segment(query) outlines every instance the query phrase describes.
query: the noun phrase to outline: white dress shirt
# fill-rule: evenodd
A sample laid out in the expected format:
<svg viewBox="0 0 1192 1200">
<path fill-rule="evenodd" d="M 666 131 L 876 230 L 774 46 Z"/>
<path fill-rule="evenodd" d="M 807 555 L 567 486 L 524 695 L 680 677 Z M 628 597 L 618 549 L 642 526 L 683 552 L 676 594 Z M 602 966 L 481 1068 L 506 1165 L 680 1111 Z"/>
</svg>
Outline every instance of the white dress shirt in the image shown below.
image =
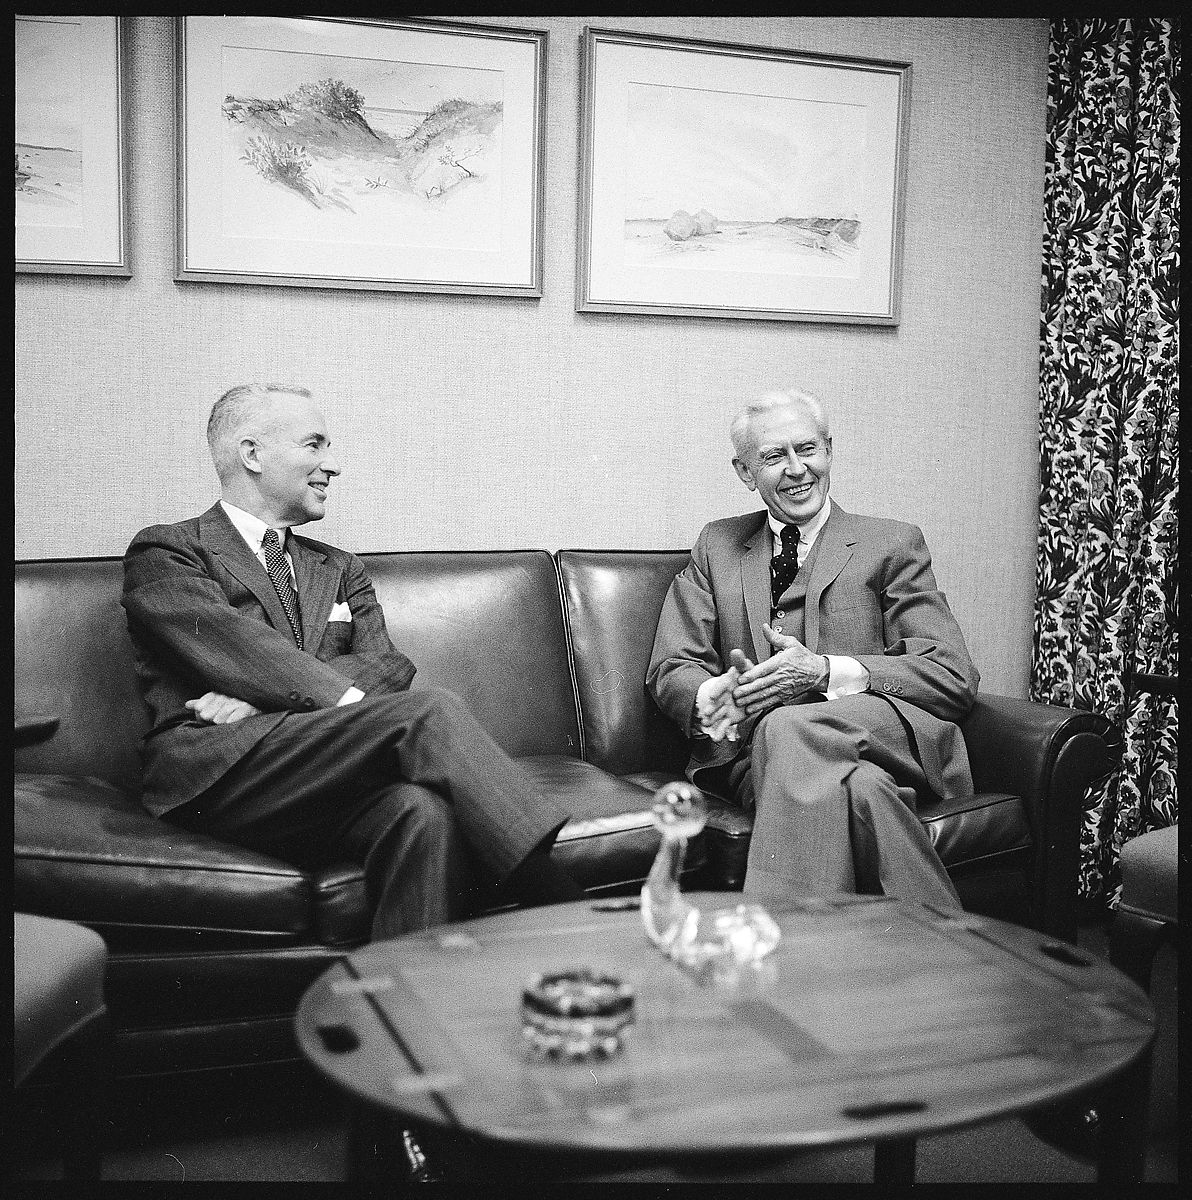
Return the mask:
<svg viewBox="0 0 1192 1200">
<path fill-rule="evenodd" d="M 268 570 L 262 544 L 265 533 L 270 526 L 258 517 L 221 499 L 220 505 L 259 562 Z M 288 527 L 276 527 L 281 545 L 296 591 L 297 583 L 292 560 L 288 550 Z"/>
<path fill-rule="evenodd" d="M 262 544 L 266 531 L 270 526 L 255 515 L 221 499 L 219 503 L 258 561 L 268 570 Z M 297 582 L 292 559 L 287 548 L 289 531 L 287 527 L 276 528 L 278 533 L 285 559 L 289 568 L 292 581 L 297 592 Z M 366 694 L 354 686 L 349 686 L 342 697 L 337 702 L 337 706 L 355 702 Z"/>
</svg>

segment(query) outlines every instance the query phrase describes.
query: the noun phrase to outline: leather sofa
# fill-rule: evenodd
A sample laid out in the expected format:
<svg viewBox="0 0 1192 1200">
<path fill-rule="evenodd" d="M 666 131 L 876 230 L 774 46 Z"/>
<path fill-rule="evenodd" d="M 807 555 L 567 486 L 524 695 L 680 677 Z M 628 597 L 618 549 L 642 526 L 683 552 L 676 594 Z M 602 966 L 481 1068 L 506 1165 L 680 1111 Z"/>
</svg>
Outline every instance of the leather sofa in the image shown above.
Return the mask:
<svg viewBox="0 0 1192 1200">
<path fill-rule="evenodd" d="M 18 562 L 15 587 L 15 712 L 51 713 L 59 719 L 54 735 L 16 751 L 14 903 L 20 910 L 82 922 L 101 933 L 110 951 L 105 993 L 115 1032 L 117 1074 L 138 1075 L 296 1058 L 290 1018 L 305 987 L 345 951 L 366 939 L 369 922 L 361 871 L 347 863 L 314 873 L 150 818 L 138 803 L 139 743 L 149 721 L 137 686 L 120 598 L 119 559 Z M 639 890 L 658 844 L 647 812 L 652 789 L 683 774 L 684 740 L 647 697 L 642 685 L 656 621 L 669 581 L 688 559 L 684 551 L 392 552 L 365 556 L 394 640 L 419 666 L 418 682 L 448 685 L 460 693 L 502 746 L 521 760 L 540 785 L 563 795 L 574 815 L 554 850 L 592 896 L 614 896 Z M 969 909 L 1036 926 L 1055 938 L 1074 940 L 1079 820 L 1085 788 L 1114 764 L 1115 731 L 1095 714 L 984 694 L 963 726 L 978 794 L 920 808 L 920 814 Z M 685 886 L 730 889 L 742 886 L 751 823 L 747 813 L 714 797 L 712 818 L 689 850 Z"/>
</svg>

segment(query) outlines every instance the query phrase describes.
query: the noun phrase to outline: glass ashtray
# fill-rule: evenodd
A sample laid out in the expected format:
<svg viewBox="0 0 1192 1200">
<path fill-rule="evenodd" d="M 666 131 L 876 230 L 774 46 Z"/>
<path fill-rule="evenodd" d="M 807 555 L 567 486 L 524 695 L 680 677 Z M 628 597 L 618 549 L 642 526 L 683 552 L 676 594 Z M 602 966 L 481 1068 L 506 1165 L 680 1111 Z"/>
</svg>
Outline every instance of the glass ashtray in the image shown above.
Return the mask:
<svg viewBox="0 0 1192 1200">
<path fill-rule="evenodd" d="M 580 1061 L 611 1056 L 621 1049 L 634 1016 L 634 993 L 629 985 L 614 976 L 596 973 L 586 967 L 572 970 L 539 974 L 528 980 L 523 989 L 521 1008 L 523 1037 L 534 1054 L 542 1059 Z"/>
</svg>

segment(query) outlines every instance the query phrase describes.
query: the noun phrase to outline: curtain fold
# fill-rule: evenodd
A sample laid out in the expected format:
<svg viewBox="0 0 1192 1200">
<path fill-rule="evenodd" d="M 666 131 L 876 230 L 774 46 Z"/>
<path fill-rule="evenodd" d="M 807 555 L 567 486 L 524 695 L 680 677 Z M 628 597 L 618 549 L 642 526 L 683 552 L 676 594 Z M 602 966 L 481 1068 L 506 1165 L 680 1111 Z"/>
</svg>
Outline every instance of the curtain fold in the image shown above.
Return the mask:
<svg viewBox="0 0 1192 1200">
<path fill-rule="evenodd" d="M 1123 842 L 1142 832 L 1176 823 L 1177 698 L 1140 690 L 1134 674 L 1175 675 L 1178 669 L 1178 522 L 1179 116 L 1180 32 L 1178 19 L 1064 19 L 1053 20 L 1050 36 L 1040 374 L 1040 520 L 1031 698 L 1096 711 L 1113 721 L 1125 736 L 1121 766 L 1087 795 L 1081 838 L 1080 898 L 1115 903 L 1120 886 L 1118 859 Z"/>
</svg>

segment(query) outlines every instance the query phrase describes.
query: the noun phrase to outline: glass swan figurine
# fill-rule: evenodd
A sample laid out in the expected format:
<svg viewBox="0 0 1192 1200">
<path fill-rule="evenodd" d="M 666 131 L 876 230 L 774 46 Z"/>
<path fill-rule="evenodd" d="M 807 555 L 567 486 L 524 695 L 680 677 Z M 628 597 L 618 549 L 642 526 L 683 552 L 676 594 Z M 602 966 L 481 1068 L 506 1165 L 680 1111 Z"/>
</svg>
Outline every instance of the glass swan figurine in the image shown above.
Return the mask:
<svg viewBox="0 0 1192 1200">
<path fill-rule="evenodd" d="M 684 781 L 664 784 L 655 794 L 651 809 L 654 824 L 661 834 L 661 843 L 641 893 L 641 915 L 646 934 L 662 951 L 682 965 L 697 970 L 710 966 L 719 973 L 759 964 L 779 945 L 782 931 L 761 905 L 743 903 L 705 913 L 684 899 L 680 890 L 680 877 L 688 841 L 705 827 L 708 816 L 707 802 L 699 789 Z"/>
</svg>

